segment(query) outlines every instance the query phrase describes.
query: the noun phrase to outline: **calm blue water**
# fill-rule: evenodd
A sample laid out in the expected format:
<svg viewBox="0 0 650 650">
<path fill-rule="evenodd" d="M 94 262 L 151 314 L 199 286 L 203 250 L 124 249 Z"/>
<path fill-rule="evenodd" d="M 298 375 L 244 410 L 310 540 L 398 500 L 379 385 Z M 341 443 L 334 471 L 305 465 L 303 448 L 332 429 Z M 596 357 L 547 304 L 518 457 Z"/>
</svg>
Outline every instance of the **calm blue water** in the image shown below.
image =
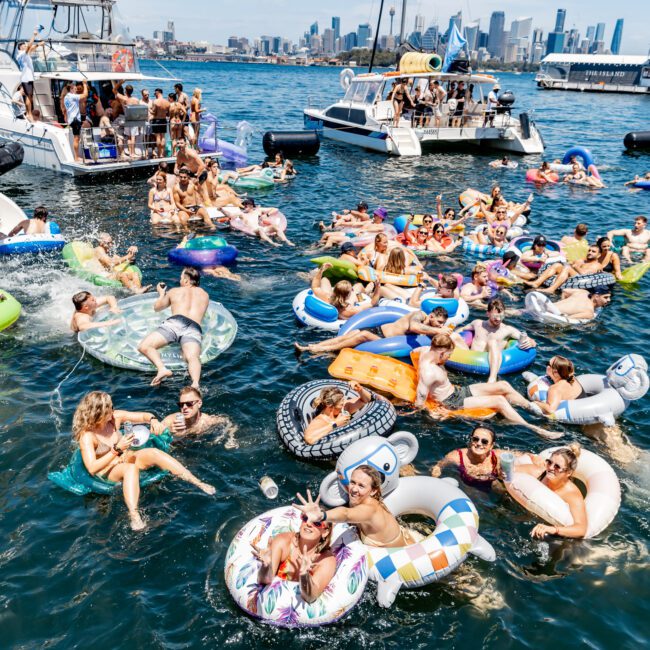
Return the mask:
<svg viewBox="0 0 650 650">
<path fill-rule="evenodd" d="M 275 434 L 275 413 L 281 399 L 293 386 L 325 375 L 329 359 L 294 358 L 292 340 L 315 341 L 322 335 L 299 329 L 291 316 L 291 299 L 305 284 L 299 274 L 311 267 L 302 253 L 318 236 L 312 223 L 361 199 L 386 206 L 392 214 L 429 207 L 440 190 L 450 206 L 467 186 L 487 189 L 498 181 L 506 196 L 522 201 L 529 192 L 521 173 L 492 170 L 486 164 L 497 154 L 441 153 L 414 159 L 389 158 L 326 142 L 317 158 L 298 162 L 299 178 L 260 197 L 263 204 L 279 207 L 289 218 L 289 235 L 299 248 L 274 250 L 234 233 L 227 238 L 240 249 L 242 285 L 211 279 L 204 283 L 212 297 L 223 302 L 239 320 L 239 334 L 232 348 L 204 370 L 205 411 L 229 414 L 238 426 L 239 449 L 227 450 L 215 435 L 177 446 L 173 453 L 199 476 L 218 485 L 217 498 L 206 497 L 187 485 L 167 480 L 143 493 L 141 504 L 150 525 L 146 534 L 131 534 L 121 496 L 81 498 L 64 492 L 46 480 L 46 473 L 66 465 L 71 451 L 70 421 L 79 398 L 90 389 L 110 390 L 118 409 L 173 411 L 182 376 L 153 391 L 143 375 L 114 369 L 86 357 L 67 330 L 73 293 L 87 286 L 67 274 L 57 259 L 1 260 L 0 287 L 10 291 L 25 305 L 21 320 L 0 336 L 0 622 L 3 648 L 93 648 L 279 647 L 531 647 L 635 648 L 647 644 L 649 455 L 644 451 L 635 462 L 612 461 L 623 484 L 623 503 L 616 520 L 601 536 L 587 542 L 535 543 L 527 536 L 535 520 L 505 498 L 468 490 L 481 514 L 481 533 L 494 545 L 499 559 L 490 565 L 474 560 L 449 583 L 400 594 L 391 610 L 381 610 L 369 585 L 359 607 L 338 626 L 305 632 L 273 629 L 250 621 L 232 602 L 223 581 L 223 560 L 229 542 L 244 522 L 273 505 L 261 495 L 256 482 L 264 473 L 275 477 L 286 503 L 299 488 L 316 488 L 330 466 L 300 462 L 285 451 Z M 621 183 L 650 168 L 650 156 L 623 155 L 622 139 L 627 130 L 649 128 L 649 98 L 536 91 L 530 75 L 502 75 L 502 87 L 515 91 L 518 107 L 532 107 L 553 160 L 576 142 L 591 148 L 610 189 L 592 193 L 563 187 L 536 189 L 531 228 L 551 236 L 570 231 L 578 220 L 588 221 L 594 236 L 650 210 L 650 192 L 630 194 Z M 28 210 L 41 203 L 48 205 L 69 238 L 109 229 L 123 246 L 136 243 L 141 251 L 139 262 L 147 281 L 177 282 L 178 270 L 167 266 L 166 253 L 175 240 L 156 236 L 149 226 L 144 183 L 118 180 L 92 185 L 24 166 L 0 179 L 0 189 Z M 302 108 L 310 95 L 324 102 L 339 95 L 338 70 L 206 64 L 171 64 L 167 67 L 189 87 L 202 86 L 205 105 L 230 125 L 245 118 L 257 128 L 252 159 L 262 158 L 261 135 L 267 128 L 302 128 Z M 539 342 L 538 373 L 554 352 L 572 357 L 580 373 L 601 371 L 625 352 L 646 353 L 648 279 L 632 290 L 617 290 L 612 306 L 595 325 L 559 333 L 528 323 L 524 326 Z M 397 426 L 417 433 L 421 449 L 415 465 L 422 471 L 466 439 L 469 427 L 463 422 L 432 423 L 424 417 L 402 417 Z M 645 451 L 650 445 L 649 398 L 633 404 L 620 422 L 631 445 Z M 503 445 L 539 451 L 545 444 L 525 430 L 498 425 Z M 567 436 L 608 457 L 615 443 L 592 441 L 577 429 L 568 429 Z M 435 262 L 432 271 L 469 266 L 461 257 L 446 264 Z"/>
</svg>

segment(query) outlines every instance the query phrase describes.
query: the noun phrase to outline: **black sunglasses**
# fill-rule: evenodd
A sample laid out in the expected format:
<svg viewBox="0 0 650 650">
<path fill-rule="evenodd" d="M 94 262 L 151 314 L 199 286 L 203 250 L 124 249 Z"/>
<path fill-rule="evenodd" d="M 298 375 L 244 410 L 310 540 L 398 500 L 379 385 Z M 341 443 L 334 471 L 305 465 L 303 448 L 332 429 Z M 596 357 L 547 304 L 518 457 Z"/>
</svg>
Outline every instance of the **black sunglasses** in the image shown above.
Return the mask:
<svg viewBox="0 0 650 650">
<path fill-rule="evenodd" d="M 191 401 L 179 401 L 178 403 L 178 407 L 182 409 L 184 405 L 190 408 L 191 408 L 196 404 L 197 404 L 199 400 L 193 400 Z"/>
<path fill-rule="evenodd" d="M 310 522 L 315 528 L 319 529 L 323 529 L 327 527 L 327 522 L 325 521 L 322 521 L 318 522 Z M 306 514 L 302 513 L 301 515 L 301 519 L 303 523 L 307 523 L 309 520 L 308 516 Z"/>
<path fill-rule="evenodd" d="M 471 436 L 470 441 L 476 443 L 480 443 L 484 445 L 488 445 L 491 441 L 489 439 L 481 438 L 478 436 Z"/>
</svg>

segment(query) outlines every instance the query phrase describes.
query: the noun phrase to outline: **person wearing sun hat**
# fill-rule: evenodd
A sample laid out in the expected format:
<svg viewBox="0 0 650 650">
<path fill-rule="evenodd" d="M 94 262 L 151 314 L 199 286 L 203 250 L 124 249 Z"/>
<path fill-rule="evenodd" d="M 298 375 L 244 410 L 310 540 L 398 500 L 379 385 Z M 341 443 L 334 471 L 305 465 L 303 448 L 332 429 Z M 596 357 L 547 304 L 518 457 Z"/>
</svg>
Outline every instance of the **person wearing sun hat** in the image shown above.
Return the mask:
<svg viewBox="0 0 650 650">
<path fill-rule="evenodd" d="M 487 127 L 488 120 L 490 124 L 490 128 L 494 128 L 494 119 L 496 115 L 496 108 L 500 105 L 498 97 L 498 92 L 501 88 L 498 82 L 494 84 L 493 89 L 488 93 L 487 102 L 483 124 L 483 128 Z"/>
</svg>

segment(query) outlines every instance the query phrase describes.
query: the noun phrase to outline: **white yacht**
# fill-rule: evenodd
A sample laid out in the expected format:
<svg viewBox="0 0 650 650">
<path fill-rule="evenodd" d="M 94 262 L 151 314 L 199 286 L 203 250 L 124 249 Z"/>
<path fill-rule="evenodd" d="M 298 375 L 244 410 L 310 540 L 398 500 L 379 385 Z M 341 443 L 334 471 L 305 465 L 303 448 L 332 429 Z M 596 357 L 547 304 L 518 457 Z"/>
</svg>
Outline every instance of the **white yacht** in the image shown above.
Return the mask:
<svg viewBox="0 0 650 650">
<path fill-rule="evenodd" d="M 420 156 L 424 150 L 457 145 L 479 145 L 518 154 L 538 154 L 543 152 L 545 146 L 538 130 L 528 113 L 524 112 L 517 117 L 512 115 L 512 104 L 514 100 L 512 93 L 502 93 L 494 123 L 484 126 L 486 96 L 498 79 L 486 74 L 429 72 L 415 73 L 398 71 L 355 75 L 351 69 L 341 71 L 341 84 L 346 93 L 342 99 L 325 108 L 317 108 L 310 105 L 304 110 L 304 128 L 318 131 L 324 137 L 388 154 L 403 156 Z M 445 89 L 452 82 L 464 82 L 466 88 L 472 88 L 471 101 L 467 101 L 459 126 L 452 126 L 454 103 L 442 104 L 442 116 L 437 127 L 435 118 L 427 125 L 420 126 L 409 111 L 402 115 L 398 124 L 394 124 L 393 102 L 387 99 L 395 79 L 408 78 L 411 96 L 418 85 L 423 91 L 430 80 L 438 80 Z"/>
<path fill-rule="evenodd" d="M 82 129 L 81 139 L 83 154 L 82 162 L 75 162 L 72 131 L 64 123 L 60 102 L 61 93 L 66 83 L 86 81 L 94 87 L 104 107 L 108 107 L 114 81 L 141 85 L 148 82 L 151 98 L 155 86 L 164 86 L 166 91 L 171 89 L 172 77 L 154 77 L 141 74 L 134 46 L 126 29 L 120 27 L 113 0 L 0 0 L 0 141 L 19 141 L 24 149 L 24 163 L 77 176 L 88 176 L 157 165 L 161 159 L 142 159 L 143 135 L 137 137 L 135 159 L 119 160 L 117 146 L 101 141 L 99 128 Z M 38 122 L 28 121 L 11 98 L 20 84 L 20 70 L 16 63 L 19 43 L 30 40 L 36 28 L 40 29 L 38 49 L 32 55 L 35 73 L 33 104 L 42 114 Z M 124 127 L 141 126 L 140 133 L 144 135 L 148 117 L 145 104 L 126 107 Z"/>
</svg>

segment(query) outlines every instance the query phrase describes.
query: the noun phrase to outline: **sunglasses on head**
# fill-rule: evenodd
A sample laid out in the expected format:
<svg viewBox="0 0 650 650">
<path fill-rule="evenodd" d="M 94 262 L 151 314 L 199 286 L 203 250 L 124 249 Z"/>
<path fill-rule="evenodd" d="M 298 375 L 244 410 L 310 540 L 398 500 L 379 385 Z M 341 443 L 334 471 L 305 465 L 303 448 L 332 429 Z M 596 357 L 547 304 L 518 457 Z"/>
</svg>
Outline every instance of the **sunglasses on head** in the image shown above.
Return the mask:
<svg viewBox="0 0 650 650">
<path fill-rule="evenodd" d="M 482 438 L 476 435 L 474 435 L 470 437 L 471 442 L 478 443 L 485 445 L 486 445 L 490 444 L 491 440 L 484 438 Z"/>
<path fill-rule="evenodd" d="M 191 408 L 196 404 L 197 404 L 199 400 L 192 400 L 190 401 L 180 401 L 178 402 L 178 406 L 179 408 L 183 408 L 185 406 Z"/>
<path fill-rule="evenodd" d="M 552 470 L 558 473 L 561 473 L 565 472 L 568 468 L 562 467 L 550 459 L 546 459 L 545 462 L 548 469 L 554 469 Z"/>
<path fill-rule="evenodd" d="M 318 529 L 322 529 L 326 528 L 328 524 L 325 520 L 320 522 L 310 522 L 312 526 L 313 526 Z M 308 516 L 306 514 L 302 513 L 301 515 L 301 519 L 303 523 L 307 523 L 309 520 Z"/>
</svg>

